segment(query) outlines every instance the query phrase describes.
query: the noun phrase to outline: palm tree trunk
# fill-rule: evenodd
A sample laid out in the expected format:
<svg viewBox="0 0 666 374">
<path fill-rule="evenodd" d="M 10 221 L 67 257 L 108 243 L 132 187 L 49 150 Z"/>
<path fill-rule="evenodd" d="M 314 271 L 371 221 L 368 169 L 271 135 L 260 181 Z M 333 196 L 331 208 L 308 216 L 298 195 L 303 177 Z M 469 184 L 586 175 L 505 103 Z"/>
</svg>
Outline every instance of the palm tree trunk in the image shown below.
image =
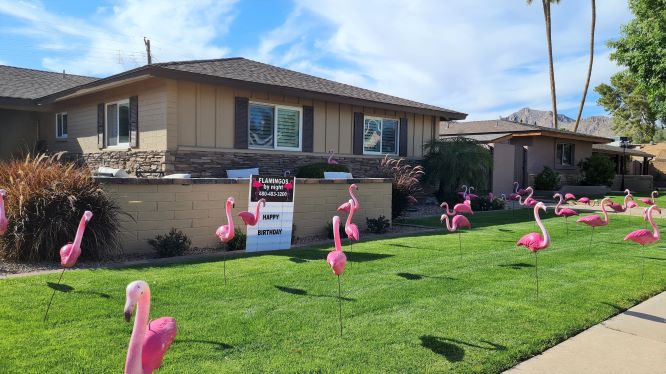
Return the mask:
<svg viewBox="0 0 666 374">
<path fill-rule="evenodd" d="M 543 5 L 546 28 L 547 45 L 548 49 L 549 65 L 549 71 L 551 94 L 553 117 L 553 126 L 556 130 L 558 127 L 557 117 L 556 94 L 556 90 L 554 73 L 553 54 L 552 50 L 551 27 L 550 0 L 542 0 Z"/>
<path fill-rule="evenodd" d="M 575 124 L 573 130 L 575 132 L 577 132 L 585 102 L 586 96 L 588 90 L 592 72 L 594 53 L 594 40 L 596 17 L 596 11 L 595 0 L 591 0 L 592 10 L 592 19 L 590 37 L 590 56 L 587 77 L 585 86 L 578 113 Z"/>
</svg>

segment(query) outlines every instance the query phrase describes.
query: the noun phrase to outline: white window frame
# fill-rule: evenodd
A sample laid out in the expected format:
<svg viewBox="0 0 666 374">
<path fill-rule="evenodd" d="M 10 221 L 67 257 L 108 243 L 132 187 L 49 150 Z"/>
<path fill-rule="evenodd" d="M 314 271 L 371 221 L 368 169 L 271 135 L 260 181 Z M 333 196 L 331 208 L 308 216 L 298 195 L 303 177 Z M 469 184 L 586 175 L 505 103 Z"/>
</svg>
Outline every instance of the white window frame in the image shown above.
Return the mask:
<svg viewBox="0 0 666 374">
<path fill-rule="evenodd" d="M 575 144 L 573 143 L 559 142 L 557 143 L 556 144 L 556 156 L 557 166 L 562 167 L 573 167 L 575 164 Z M 564 157 L 564 145 L 568 145 L 571 151 L 571 164 L 564 164 L 562 161 Z M 557 159 L 557 149 L 561 144 L 563 149 L 563 150 L 561 158 Z"/>
<path fill-rule="evenodd" d="M 302 151 L 303 141 L 303 111 L 302 107 L 297 107 L 260 102 L 250 101 L 249 105 L 253 105 L 269 106 L 274 108 L 273 129 L 273 143 L 272 148 L 260 147 L 252 146 L 248 144 L 248 149 L 267 150 L 272 150 L 291 151 L 295 152 Z M 278 147 L 277 145 L 278 109 L 282 109 L 298 111 L 299 115 L 299 147 Z M 249 112 L 248 115 L 248 137 L 249 139 L 250 125 L 251 120 Z"/>
<path fill-rule="evenodd" d="M 63 140 L 68 138 L 69 123 L 68 113 L 66 112 L 60 112 L 55 114 L 55 135 L 56 139 L 61 140 Z M 67 132 L 63 133 L 64 134 L 59 135 L 58 120 L 58 116 L 67 116 Z"/>
<path fill-rule="evenodd" d="M 399 155 L 400 139 L 400 121 L 399 119 L 383 117 L 369 116 L 364 116 L 363 121 L 363 140 L 362 138 L 363 146 L 363 155 Z M 366 119 L 377 120 L 381 120 L 381 131 L 382 135 L 379 141 L 380 147 L 380 152 L 366 151 L 365 146 L 365 125 Z M 386 119 L 394 121 L 397 121 L 396 136 L 395 153 L 384 153 L 382 149 L 383 137 L 384 132 L 383 129 L 383 123 Z"/>
<path fill-rule="evenodd" d="M 127 104 L 129 108 L 129 98 L 113 102 L 105 103 L 105 114 L 104 112 L 105 120 L 105 129 L 104 127 L 105 134 L 104 138 L 105 140 L 105 144 L 106 148 L 113 149 L 124 149 L 129 148 L 130 140 L 129 138 L 127 143 L 121 143 L 118 141 L 116 145 L 109 145 L 108 127 L 109 123 L 108 118 L 108 105 L 115 105 L 119 106 L 122 104 Z M 120 111 L 118 110 L 116 111 L 118 127 L 119 126 L 119 117 Z M 118 129 L 117 134 L 117 140 L 119 140 L 119 127 Z"/>
</svg>

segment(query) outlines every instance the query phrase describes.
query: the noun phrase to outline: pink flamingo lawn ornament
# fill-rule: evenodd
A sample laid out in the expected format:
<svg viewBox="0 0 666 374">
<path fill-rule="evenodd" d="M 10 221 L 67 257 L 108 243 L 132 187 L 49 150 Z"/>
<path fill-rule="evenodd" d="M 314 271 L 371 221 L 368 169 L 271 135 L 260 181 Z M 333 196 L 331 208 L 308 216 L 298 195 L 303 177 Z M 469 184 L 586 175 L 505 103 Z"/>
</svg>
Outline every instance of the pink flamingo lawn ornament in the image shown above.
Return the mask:
<svg viewBox="0 0 666 374">
<path fill-rule="evenodd" d="M 560 207 L 564 200 L 561 194 L 560 193 L 556 193 L 553 197 L 554 198 L 559 198 L 559 200 L 555 208 L 555 215 L 565 218 L 566 232 L 568 236 L 568 217 L 578 215 L 578 214 L 579 213 L 572 209 L 568 208 L 562 208 Z"/>
<path fill-rule="evenodd" d="M 340 227 L 340 220 L 339 216 L 334 216 L 332 221 L 333 223 L 334 250 L 328 253 L 326 260 L 333 272 L 337 276 L 338 282 L 339 315 L 340 327 L 340 335 L 342 336 L 343 325 L 342 322 L 342 305 L 341 290 L 340 275 L 344 274 L 347 260 L 346 256 L 342 250 L 340 238 L 339 225 Z"/>
<path fill-rule="evenodd" d="M 74 242 L 71 242 L 62 246 L 59 252 L 63 269 L 58 280 L 57 285 L 59 285 L 66 269 L 73 267 L 81 254 L 81 245 L 82 239 L 86 226 L 87 222 L 89 222 L 93 214 L 89 211 L 85 211 L 81 219 L 76 232 Z M 46 310 L 44 318 L 45 322 L 48 317 L 48 313 L 56 291 L 56 287 L 54 287 L 53 292 Z"/>
<path fill-rule="evenodd" d="M 327 163 L 330 165 L 335 165 L 339 163 L 333 158 L 335 154 L 334 150 L 332 148 L 328 153 L 330 154 L 327 160 Z"/>
<path fill-rule="evenodd" d="M 248 211 L 243 211 L 238 213 L 238 215 L 243 221 L 247 226 L 255 226 L 259 222 L 260 216 L 260 206 L 265 207 L 266 203 L 265 199 L 261 198 L 257 203 L 256 209 L 256 213 L 254 214 Z"/>
<path fill-rule="evenodd" d="M 136 314 L 128 349 L 125 365 L 124 374 L 149 374 L 161 367 L 164 356 L 175 339 L 177 332 L 176 320 L 172 317 L 162 317 L 155 320 L 149 321 L 150 305 L 150 290 L 148 284 L 144 281 L 139 280 L 129 283 L 126 290 L 126 302 L 124 308 L 124 318 L 128 323 L 136 306 Z"/>
<path fill-rule="evenodd" d="M 468 214 L 473 215 L 474 213 L 472 209 L 470 200 L 465 200 L 464 203 L 459 203 L 454 205 L 453 211 L 450 210 L 447 202 L 443 202 L 440 206 L 443 210 L 444 209 L 447 215 L 452 216 L 460 214 Z"/>
<path fill-rule="evenodd" d="M 0 189 L 0 236 L 2 236 L 7 232 L 8 228 L 8 220 L 6 216 L 4 202 L 4 198 L 6 195 L 6 190 L 2 189 Z"/>
<path fill-rule="evenodd" d="M 591 201 L 590 198 L 586 197 L 580 197 L 582 198 L 578 199 L 578 203 L 585 205 L 587 205 L 591 207 L 596 206 L 596 205 L 598 202 L 598 200 Z"/>
<path fill-rule="evenodd" d="M 470 193 L 468 193 L 465 199 L 468 200 L 477 199 L 478 197 L 478 195 L 472 193 L 475 189 L 475 187 L 469 187 L 469 189 Z"/>
<path fill-rule="evenodd" d="M 235 206 L 235 199 L 232 197 L 228 197 L 225 205 L 227 224 L 219 227 L 218 228 L 215 233 L 221 241 L 221 242 L 226 244 L 234 238 L 235 232 L 233 219 L 232 214 L 232 210 Z M 223 256 L 223 263 L 224 283 L 226 286 L 226 256 Z M 257 205 L 257 211 L 259 208 Z"/>
<path fill-rule="evenodd" d="M 629 207 L 629 203 L 633 203 L 633 207 L 638 205 L 634 202 L 629 200 L 634 198 L 633 197 L 630 192 L 630 190 L 626 189 L 625 192 L 626 194 L 624 198 L 623 204 L 619 204 L 612 201 L 611 200 L 609 204 L 608 205 L 611 209 L 617 213 L 621 213 L 626 211 Z"/>
<path fill-rule="evenodd" d="M 527 187 L 527 189 L 525 189 L 526 193 L 529 192 L 528 196 L 527 197 L 523 202 L 522 198 L 522 194 L 519 198 L 519 204 L 525 206 L 529 207 L 533 207 L 538 203 L 537 200 L 533 199 L 532 197 L 534 193 L 534 191 L 532 187 Z"/>
<path fill-rule="evenodd" d="M 566 193 L 564 196 L 564 201 L 565 199 L 567 203 L 573 200 L 576 200 L 576 196 L 574 194 L 570 193 Z"/>
<path fill-rule="evenodd" d="M 517 242 L 516 246 L 523 246 L 535 254 L 535 267 L 536 289 L 537 300 L 539 295 L 538 270 L 538 251 L 546 249 L 550 244 L 550 237 L 539 215 L 539 210 L 541 209 L 546 213 L 546 207 L 543 202 L 539 202 L 534 206 L 533 211 L 534 217 L 537 224 L 541 230 L 541 234 L 534 232 L 528 234 L 524 236 Z"/>
<path fill-rule="evenodd" d="M 589 250 L 591 250 L 594 231 L 595 227 L 604 226 L 609 225 L 609 216 L 606 210 L 606 205 L 611 202 L 610 198 L 604 198 L 600 204 L 604 217 L 603 219 L 596 214 L 582 217 L 576 221 L 589 225 L 592 229 L 591 233 L 590 240 Z"/>
<path fill-rule="evenodd" d="M 655 205 L 651 205 L 648 209 L 646 213 L 646 217 L 652 227 L 653 232 L 646 229 L 642 229 L 636 230 L 626 235 L 624 238 L 625 241 L 629 240 L 635 242 L 639 244 L 643 247 L 646 245 L 654 243 L 660 241 L 660 233 L 658 227 L 654 221 L 653 212 L 655 210 L 661 214 L 660 208 Z M 644 262 L 645 260 L 643 256 L 641 264 L 641 281 L 643 281 L 644 275 Z"/>
<path fill-rule="evenodd" d="M 638 200 L 647 205 L 656 205 L 656 196 L 660 195 L 659 194 L 658 191 L 654 190 L 656 191 L 652 191 L 651 196 L 650 198 L 639 198 Z"/>
<path fill-rule="evenodd" d="M 461 233 L 460 229 L 464 228 L 471 229 L 471 224 L 465 216 L 461 215 L 455 215 L 452 219 L 452 225 L 450 224 L 448 215 L 443 213 L 439 220 L 445 224 L 448 231 L 451 232 L 458 232 L 459 244 L 459 250 L 461 260 L 462 258 L 462 250 L 461 237 Z"/>
</svg>

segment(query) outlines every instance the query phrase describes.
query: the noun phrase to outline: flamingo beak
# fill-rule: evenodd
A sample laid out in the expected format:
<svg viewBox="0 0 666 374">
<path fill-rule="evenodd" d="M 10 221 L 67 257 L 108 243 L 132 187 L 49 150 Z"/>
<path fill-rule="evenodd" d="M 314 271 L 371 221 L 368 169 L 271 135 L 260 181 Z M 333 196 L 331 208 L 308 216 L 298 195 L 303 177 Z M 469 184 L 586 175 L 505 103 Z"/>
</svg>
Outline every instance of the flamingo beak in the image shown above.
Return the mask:
<svg viewBox="0 0 666 374">
<path fill-rule="evenodd" d="M 133 300 L 128 299 L 125 305 L 124 312 L 124 317 L 126 322 L 130 322 L 132 314 L 133 314 L 134 306 L 135 304 L 131 301 Z"/>
</svg>

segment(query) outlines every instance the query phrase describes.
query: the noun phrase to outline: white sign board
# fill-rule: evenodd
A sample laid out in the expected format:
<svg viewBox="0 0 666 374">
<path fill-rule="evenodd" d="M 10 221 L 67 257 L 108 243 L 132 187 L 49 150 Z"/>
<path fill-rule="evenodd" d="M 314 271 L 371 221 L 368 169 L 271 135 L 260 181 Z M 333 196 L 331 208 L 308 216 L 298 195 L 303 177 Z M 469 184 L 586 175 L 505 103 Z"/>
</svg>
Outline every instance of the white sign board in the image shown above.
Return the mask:
<svg viewBox="0 0 666 374">
<path fill-rule="evenodd" d="M 267 205 L 259 207 L 259 219 L 256 226 L 247 226 L 246 252 L 254 252 L 289 249 L 291 245 L 293 222 L 295 183 L 295 177 L 267 177 L 251 176 L 250 183 L 250 191 L 248 211 L 255 214 L 259 199 L 265 199 Z"/>
</svg>

